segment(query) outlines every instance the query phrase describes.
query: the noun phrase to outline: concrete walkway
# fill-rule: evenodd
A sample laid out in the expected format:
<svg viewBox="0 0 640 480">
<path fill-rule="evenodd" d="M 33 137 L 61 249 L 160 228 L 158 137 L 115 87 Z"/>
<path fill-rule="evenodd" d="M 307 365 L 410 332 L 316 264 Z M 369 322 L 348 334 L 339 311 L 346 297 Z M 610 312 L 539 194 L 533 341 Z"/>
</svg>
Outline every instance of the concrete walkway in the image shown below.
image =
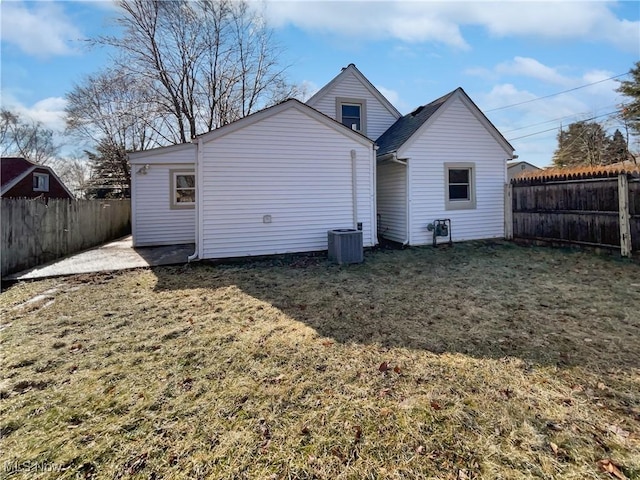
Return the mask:
<svg viewBox="0 0 640 480">
<path fill-rule="evenodd" d="M 68 275 L 130 269 L 143 267 L 178 264 L 183 264 L 187 262 L 187 257 L 194 252 L 194 244 L 189 244 L 155 247 L 133 248 L 131 235 L 113 242 L 33 268 L 7 276 L 2 280 L 9 281 L 29 280 Z"/>
</svg>

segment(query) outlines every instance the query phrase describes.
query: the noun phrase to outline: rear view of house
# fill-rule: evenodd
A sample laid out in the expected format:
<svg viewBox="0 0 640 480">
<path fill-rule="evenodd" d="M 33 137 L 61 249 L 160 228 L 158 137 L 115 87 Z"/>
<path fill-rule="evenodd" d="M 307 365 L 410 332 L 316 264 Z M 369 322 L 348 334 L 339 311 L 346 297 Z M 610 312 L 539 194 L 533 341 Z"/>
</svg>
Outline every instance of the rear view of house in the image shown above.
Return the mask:
<svg viewBox="0 0 640 480">
<path fill-rule="evenodd" d="M 376 246 L 379 235 L 405 244 L 420 245 L 432 242 L 426 225 L 439 217 L 451 219 L 454 241 L 504 236 L 504 207 L 503 192 L 506 176 L 506 160 L 513 157 L 513 149 L 460 88 L 404 117 L 370 82 L 352 63 L 305 103 L 290 99 L 193 139 L 191 143 L 131 154 L 133 227 L 134 246 L 195 242 L 194 258 L 211 259 L 328 250 L 328 229 L 361 229 L 364 247 Z"/>
</svg>

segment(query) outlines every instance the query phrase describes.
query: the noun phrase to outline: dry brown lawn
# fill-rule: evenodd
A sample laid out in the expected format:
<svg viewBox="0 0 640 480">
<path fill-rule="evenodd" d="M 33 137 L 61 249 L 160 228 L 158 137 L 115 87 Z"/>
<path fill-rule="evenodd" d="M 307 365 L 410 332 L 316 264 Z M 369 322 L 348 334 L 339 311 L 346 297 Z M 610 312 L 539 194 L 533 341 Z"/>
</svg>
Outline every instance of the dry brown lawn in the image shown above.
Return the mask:
<svg viewBox="0 0 640 480">
<path fill-rule="evenodd" d="M 594 479 L 640 479 L 640 267 L 636 263 L 584 253 L 493 243 L 470 243 L 435 249 L 382 250 L 367 253 L 364 265 L 334 266 L 321 257 L 297 257 L 223 265 L 198 264 L 16 284 L 0 295 L 1 328 L 0 451 L 3 478 L 278 479 L 519 479 L 523 478 Z"/>
</svg>

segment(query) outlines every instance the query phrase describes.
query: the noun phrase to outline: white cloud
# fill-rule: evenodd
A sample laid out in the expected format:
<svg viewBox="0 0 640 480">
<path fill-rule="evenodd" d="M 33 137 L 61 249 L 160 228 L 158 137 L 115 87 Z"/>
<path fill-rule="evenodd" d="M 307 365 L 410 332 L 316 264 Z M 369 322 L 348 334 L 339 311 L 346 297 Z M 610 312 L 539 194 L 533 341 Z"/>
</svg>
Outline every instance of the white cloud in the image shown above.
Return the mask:
<svg viewBox="0 0 640 480">
<path fill-rule="evenodd" d="M 534 78 L 544 82 L 566 86 L 572 84 L 572 80 L 569 78 L 560 74 L 556 69 L 549 67 L 532 58 L 522 57 L 516 56 L 512 61 L 504 62 L 496 66 L 495 70 L 498 74 L 519 75 Z"/>
<path fill-rule="evenodd" d="M 455 23 L 440 17 L 436 9 L 432 10 L 424 8 L 425 3 L 407 2 L 344 1 L 334 2 L 313 1 L 305 2 L 281 1 L 267 1 L 265 9 L 265 13 L 269 21 L 276 27 L 292 24 L 299 28 L 337 35 L 342 38 L 352 39 L 357 42 L 366 39 L 394 38 L 409 42 L 434 41 L 465 50 L 468 46 Z"/>
<path fill-rule="evenodd" d="M 383 38 L 392 38 L 411 43 L 422 42 L 436 42 L 460 49 L 468 49 L 469 45 L 463 36 L 461 26 L 481 27 L 495 37 L 534 37 L 540 39 L 562 40 L 577 39 L 588 41 L 602 41 L 626 50 L 638 48 L 638 35 L 640 31 L 640 22 L 620 19 L 613 13 L 611 3 L 597 2 L 537 2 L 505 1 L 494 3 L 483 2 L 365 1 L 337 2 L 311 1 L 299 2 L 268 0 L 265 9 L 268 19 L 276 26 L 291 24 L 303 29 L 318 31 L 356 40 Z"/>
<path fill-rule="evenodd" d="M 60 4 L 51 2 L 34 2 L 28 4 L 24 2 L 9 2 L 5 1 L 0 4 L 1 14 L 1 41 L 18 46 L 24 53 L 39 57 L 46 57 L 54 55 L 67 55 L 76 53 L 71 43 L 84 37 L 81 32 L 65 14 Z"/>
<path fill-rule="evenodd" d="M 396 90 L 386 88 L 382 86 L 376 85 L 376 87 L 385 98 L 394 106 L 401 112 L 408 112 L 412 107 L 408 103 L 401 99 L 399 94 Z"/>
<path fill-rule="evenodd" d="M 60 133 L 64 131 L 66 125 L 65 120 L 66 116 L 65 109 L 67 102 L 65 98 L 59 97 L 49 97 L 41 100 L 30 106 L 25 105 L 17 100 L 10 94 L 3 90 L 2 95 L 2 107 L 12 111 L 20 115 L 21 117 L 42 123 L 45 127 Z"/>
<path fill-rule="evenodd" d="M 619 126 L 614 117 L 607 115 L 616 110 L 616 106 L 620 100 L 612 85 L 612 80 L 603 83 L 537 100 L 541 96 L 509 83 L 502 83 L 494 86 L 488 93 L 475 95 L 478 104 L 515 148 L 521 160 L 529 161 L 540 166 L 550 163 L 552 155 L 557 146 L 556 136 L 560 127 L 576 121 L 593 119 L 602 124 L 611 133 Z M 590 71 L 578 78 L 573 79 L 573 87 L 610 78 L 612 73 L 605 71 Z M 510 108 L 499 109 L 508 105 L 515 105 Z"/>
<path fill-rule="evenodd" d="M 308 80 L 303 80 L 300 86 L 302 94 L 302 101 L 306 101 L 319 91 L 319 87 L 315 82 Z"/>
</svg>

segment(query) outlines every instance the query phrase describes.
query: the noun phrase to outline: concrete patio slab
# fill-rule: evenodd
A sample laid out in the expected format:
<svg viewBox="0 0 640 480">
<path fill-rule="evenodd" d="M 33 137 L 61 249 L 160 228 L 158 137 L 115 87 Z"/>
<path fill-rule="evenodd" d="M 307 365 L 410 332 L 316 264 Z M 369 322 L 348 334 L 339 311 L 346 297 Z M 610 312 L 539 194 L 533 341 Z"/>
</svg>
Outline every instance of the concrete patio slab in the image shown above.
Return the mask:
<svg viewBox="0 0 640 480">
<path fill-rule="evenodd" d="M 15 281 L 40 279 L 52 277 L 88 273 L 130 269 L 142 267 L 179 264 L 187 263 L 187 257 L 194 252 L 194 244 L 188 244 L 155 247 L 133 248 L 131 235 L 119 240 L 36 267 L 4 277 L 2 281 Z"/>
</svg>

